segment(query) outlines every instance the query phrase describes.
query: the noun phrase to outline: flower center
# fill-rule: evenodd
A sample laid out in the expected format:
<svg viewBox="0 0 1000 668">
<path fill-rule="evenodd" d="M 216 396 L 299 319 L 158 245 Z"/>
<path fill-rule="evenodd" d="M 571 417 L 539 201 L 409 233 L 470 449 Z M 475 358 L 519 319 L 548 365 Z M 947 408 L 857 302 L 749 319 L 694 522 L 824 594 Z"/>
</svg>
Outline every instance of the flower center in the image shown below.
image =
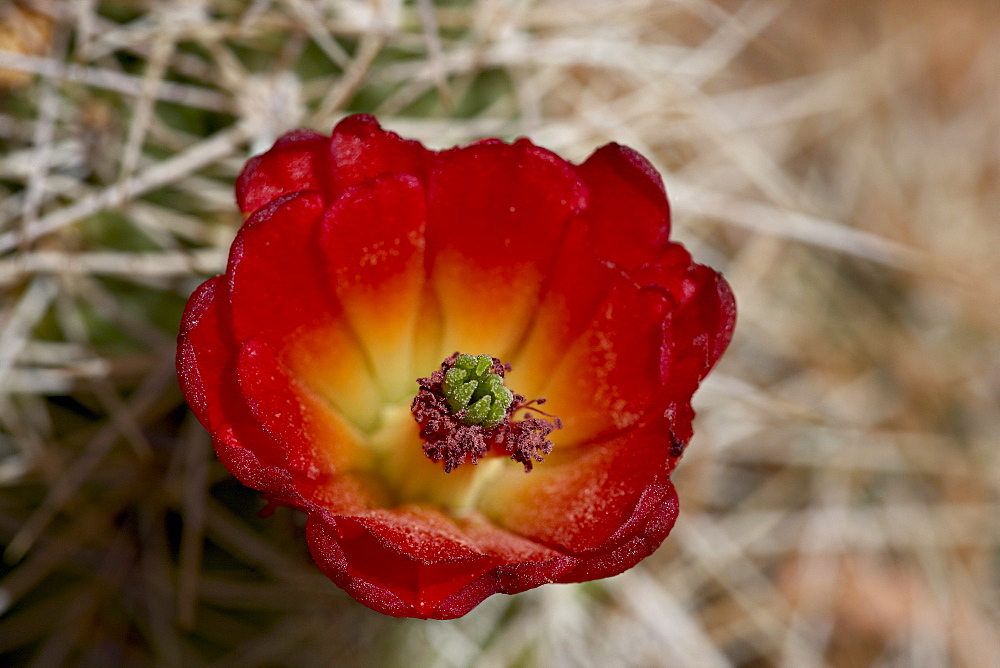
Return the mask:
<svg viewBox="0 0 1000 668">
<path fill-rule="evenodd" d="M 514 394 L 504 386 L 503 374 L 505 370 L 502 366 L 494 371 L 494 364 L 500 364 L 498 360 L 484 354 L 473 357 L 467 354 L 459 354 L 445 374 L 442 384 L 442 390 L 452 413 L 456 415 L 463 413 L 459 419 L 464 425 L 481 425 L 486 429 L 491 429 L 499 425 L 504 419 L 507 411 L 513 401 Z"/>
<path fill-rule="evenodd" d="M 521 463 L 527 473 L 551 451 L 553 444 L 547 437 L 553 431 L 562 427 L 560 419 L 538 410 L 537 406 L 545 402 L 544 398 L 527 401 L 504 385 L 504 376 L 511 366 L 483 353 L 476 356 L 455 352 L 443 361 L 440 368 L 428 377 L 416 380 L 421 388 L 411 404 L 411 411 L 420 428 L 424 454 L 433 461 L 444 463 L 445 472 L 449 473 L 468 459 L 474 464 L 491 453 L 507 452 L 511 460 Z M 512 415 L 522 409 L 526 412 L 522 419 L 513 422 Z"/>
</svg>

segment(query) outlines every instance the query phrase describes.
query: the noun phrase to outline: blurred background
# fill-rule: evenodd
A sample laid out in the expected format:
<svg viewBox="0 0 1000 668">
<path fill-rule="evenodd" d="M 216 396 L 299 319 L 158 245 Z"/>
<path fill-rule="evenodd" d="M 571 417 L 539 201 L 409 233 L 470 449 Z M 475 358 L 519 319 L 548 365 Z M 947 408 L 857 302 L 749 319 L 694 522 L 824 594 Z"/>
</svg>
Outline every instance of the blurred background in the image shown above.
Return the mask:
<svg viewBox="0 0 1000 668">
<path fill-rule="evenodd" d="M 17 665 L 462 666 L 1000 666 L 1000 277 L 1000 14 L 993 0 L 864 1 L 698 0 L 65 0 L 0 0 L 0 642 L 0 662 Z M 243 162 L 292 127 L 329 128 L 349 112 L 374 112 L 387 127 L 436 149 L 486 136 L 526 136 L 576 162 L 609 140 L 636 147 L 662 170 L 674 210 L 675 237 L 728 277 L 737 295 L 741 315 L 732 348 L 696 396 L 696 436 L 675 476 L 683 511 L 674 532 L 653 556 L 616 579 L 492 598 L 461 620 L 434 623 L 383 617 L 348 598 L 311 565 L 298 516 L 285 508 L 263 521 L 258 495 L 239 486 L 215 459 L 207 436 L 184 406 L 173 371 L 174 341 L 184 301 L 198 283 L 221 271 L 239 220 L 231 189 Z"/>
</svg>

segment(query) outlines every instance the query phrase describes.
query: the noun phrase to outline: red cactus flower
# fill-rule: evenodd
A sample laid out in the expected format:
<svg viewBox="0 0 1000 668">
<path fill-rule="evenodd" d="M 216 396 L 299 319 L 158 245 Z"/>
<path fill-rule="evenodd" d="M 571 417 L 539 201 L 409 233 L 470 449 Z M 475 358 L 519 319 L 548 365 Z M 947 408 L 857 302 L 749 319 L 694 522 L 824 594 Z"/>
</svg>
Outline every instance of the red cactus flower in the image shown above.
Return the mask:
<svg viewBox="0 0 1000 668">
<path fill-rule="evenodd" d="M 237 201 L 247 218 L 233 243 L 226 273 L 205 282 L 190 298 L 179 337 L 178 372 L 187 401 L 212 435 L 219 458 L 242 483 L 307 514 L 307 542 L 321 570 L 357 600 L 385 614 L 425 618 L 462 616 L 491 594 L 520 592 L 546 583 L 584 581 L 621 573 L 651 553 L 670 531 L 679 507 L 669 476 L 692 434 L 691 395 L 730 341 L 736 312 L 726 281 L 669 240 L 669 209 L 661 178 L 644 158 L 629 148 L 608 144 L 576 166 L 522 138 L 511 145 L 495 139 L 436 153 L 384 130 L 368 115 L 343 120 L 329 137 L 303 130 L 283 135 L 271 150 L 249 161 L 237 183 Z"/>
</svg>

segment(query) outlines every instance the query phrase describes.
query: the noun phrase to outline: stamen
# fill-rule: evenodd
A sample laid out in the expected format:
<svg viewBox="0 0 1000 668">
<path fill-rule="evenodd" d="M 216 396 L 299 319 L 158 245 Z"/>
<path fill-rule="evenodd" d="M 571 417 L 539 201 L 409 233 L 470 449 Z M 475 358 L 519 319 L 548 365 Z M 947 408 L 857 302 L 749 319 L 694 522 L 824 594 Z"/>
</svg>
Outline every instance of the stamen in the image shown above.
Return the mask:
<svg viewBox="0 0 1000 668">
<path fill-rule="evenodd" d="M 476 465 L 492 449 L 498 450 L 502 447 L 513 461 L 521 463 L 527 473 L 552 450 L 553 444 L 547 437 L 553 431 L 562 427 L 562 420 L 536 408 L 546 400 L 542 398 L 527 401 L 504 385 L 504 377 L 511 367 L 488 355 L 473 356 L 456 352 L 443 361 L 440 368 L 429 377 L 417 379 L 420 389 L 411 405 L 411 411 L 419 425 L 425 455 L 433 461 L 444 463 L 445 472 L 449 473 L 467 460 Z M 516 422 L 510 419 L 520 409 L 544 415 L 547 419 L 530 415 Z"/>
</svg>

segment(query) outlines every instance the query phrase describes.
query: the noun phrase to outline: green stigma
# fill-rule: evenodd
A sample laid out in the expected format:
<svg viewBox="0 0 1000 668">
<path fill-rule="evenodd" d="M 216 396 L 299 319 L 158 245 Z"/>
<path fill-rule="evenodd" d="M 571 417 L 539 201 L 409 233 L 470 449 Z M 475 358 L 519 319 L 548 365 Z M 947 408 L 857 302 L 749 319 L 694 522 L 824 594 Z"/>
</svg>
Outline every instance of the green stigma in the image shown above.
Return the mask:
<svg viewBox="0 0 1000 668">
<path fill-rule="evenodd" d="M 491 356 L 484 354 L 473 356 L 460 353 L 446 374 L 441 386 L 452 414 L 466 409 L 466 414 L 459 419 L 465 425 L 480 425 L 488 430 L 502 424 L 515 395 L 504 385 L 502 376 L 492 371 L 494 361 Z"/>
</svg>

